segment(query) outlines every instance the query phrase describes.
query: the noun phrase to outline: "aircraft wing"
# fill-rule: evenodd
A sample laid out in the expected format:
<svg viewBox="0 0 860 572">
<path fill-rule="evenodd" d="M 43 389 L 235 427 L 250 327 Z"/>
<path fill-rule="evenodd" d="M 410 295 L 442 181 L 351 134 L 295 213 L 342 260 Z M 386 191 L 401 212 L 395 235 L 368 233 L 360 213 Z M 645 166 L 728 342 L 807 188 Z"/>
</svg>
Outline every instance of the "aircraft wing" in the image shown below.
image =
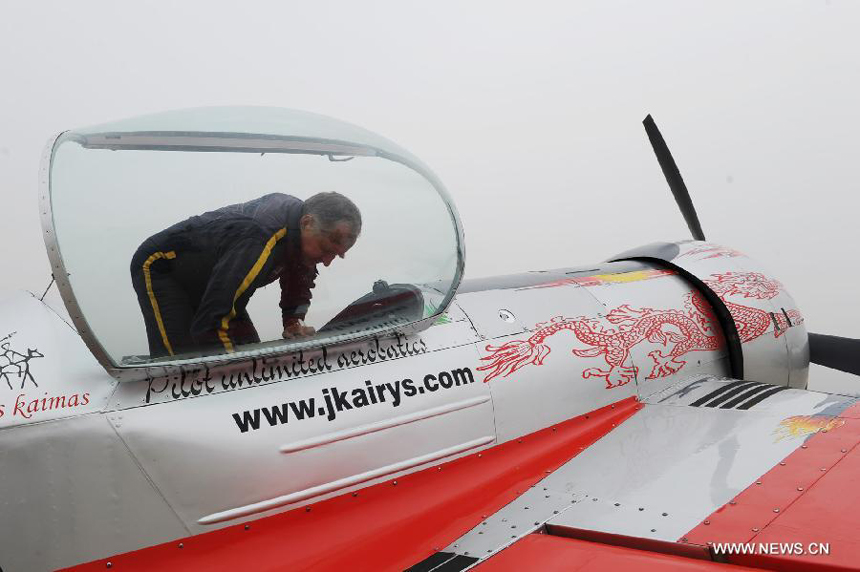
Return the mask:
<svg viewBox="0 0 860 572">
<path fill-rule="evenodd" d="M 859 568 L 855 556 L 860 537 L 860 493 L 849 483 L 860 467 L 860 406 L 855 398 L 702 375 L 682 381 L 640 401 L 629 398 L 487 450 L 289 512 L 75 567 L 103 571 L 108 562 L 118 570 L 252 568 L 257 570 L 316 569 L 451 571 L 474 567 L 479 570 L 595 570 L 624 565 L 658 569 L 705 570 L 732 564 L 774 569 Z M 717 543 L 748 543 L 745 554 L 731 554 Z"/>
<path fill-rule="evenodd" d="M 752 382 L 704 378 L 690 382 L 682 382 L 644 400 L 642 409 L 476 529 L 458 539 L 455 550 L 481 556 L 488 551 L 487 530 L 530 524 L 539 533 L 520 540 L 511 538 L 510 546 L 487 560 L 478 570 L 547 569 L 575 569 L 578 561 L 586 571 L 625 565 L 663 569 L 671 564 L 682 570 L 711 569 L 710 563 L 689 560 L 711 560 L 771 569 L 821 569 L 833 566 L 857 569 L 860 494 L 849 484 L 860 467 L 860 455 L 854 448 L 860 438 L 860 406 L 855 398 L 790 389 Z M 530 523 L 525 518 L 536 509 L 542 513 Z M 745 546 L 726 547 L 724 543 L 740 543 Z M 747 550 L 749 554 L 728 553 Z"/>
</svg>

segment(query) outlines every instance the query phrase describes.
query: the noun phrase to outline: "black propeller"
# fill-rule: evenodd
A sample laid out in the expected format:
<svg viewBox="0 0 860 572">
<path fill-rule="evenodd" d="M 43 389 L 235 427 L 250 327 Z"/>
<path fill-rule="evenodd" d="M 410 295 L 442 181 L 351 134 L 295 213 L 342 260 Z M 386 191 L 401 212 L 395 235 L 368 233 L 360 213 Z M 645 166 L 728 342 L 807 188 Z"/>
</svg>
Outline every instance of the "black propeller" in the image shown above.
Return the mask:
<svg viewBox="0 0 860 572">
<path fill-rule="evenodd" d="M 694 238 L 703 241 L 705 237 L 688 191 L 676 164 L 662 136 L 650 114 L 644 119 L 643 124 L 668 184 Z M 860 376 L 860 340 L 820 334 L 809 333 L 810 361 L 816 364 Z"/>
<path fill-rule="evenodd" d="M 643 124 L 668 184 L 694 238 L 701 241 L 706 240 L 693 204 L 686 186 L 675 162 L 662 136 L 650 114 L 644 119 Z"/>
<path fill-rule="evenodd" d="M 860 375 L 860 340 L 829 335 L 809 333 L 810 362 L 856 375 Z"/>
</svg>

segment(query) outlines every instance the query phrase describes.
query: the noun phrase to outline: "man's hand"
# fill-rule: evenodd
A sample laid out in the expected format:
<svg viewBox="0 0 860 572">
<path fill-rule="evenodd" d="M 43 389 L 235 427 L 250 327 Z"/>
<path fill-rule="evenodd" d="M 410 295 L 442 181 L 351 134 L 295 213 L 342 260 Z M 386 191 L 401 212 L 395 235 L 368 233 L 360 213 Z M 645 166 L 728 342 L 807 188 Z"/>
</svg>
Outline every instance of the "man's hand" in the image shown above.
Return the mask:
<svg viewBox="0 0 860 572">
<path fill-rule="evenodd" d="M 315 334 L 315 329 L 309 326 L 305 326 L 302 320 L 296 319 L 285 322 L 282 337 L 285 339 L 290 339 L 310 337 Z"/>
</svg>

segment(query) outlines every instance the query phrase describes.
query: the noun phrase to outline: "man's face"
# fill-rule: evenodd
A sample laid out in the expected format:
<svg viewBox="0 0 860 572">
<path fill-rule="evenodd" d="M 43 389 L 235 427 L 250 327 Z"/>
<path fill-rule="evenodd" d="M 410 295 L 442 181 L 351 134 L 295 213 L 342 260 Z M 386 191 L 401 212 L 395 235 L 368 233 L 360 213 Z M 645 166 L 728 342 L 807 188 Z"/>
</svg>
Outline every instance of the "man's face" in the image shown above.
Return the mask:
<svg viewBox="0 0 860 572">
<path fill-rule="evenodd" d="M 308 266 L 314 266 L 320 263 L 327 267 L 337 256 L 343 258 L 345 253 L 354 245 L 355 237 L 351 224 L 345 221 L 339 221 L 329 229 L 322 229 L 313 215 L 304 215 L 301 220 L 301 245 L 303 262 Z"/>
</svg>

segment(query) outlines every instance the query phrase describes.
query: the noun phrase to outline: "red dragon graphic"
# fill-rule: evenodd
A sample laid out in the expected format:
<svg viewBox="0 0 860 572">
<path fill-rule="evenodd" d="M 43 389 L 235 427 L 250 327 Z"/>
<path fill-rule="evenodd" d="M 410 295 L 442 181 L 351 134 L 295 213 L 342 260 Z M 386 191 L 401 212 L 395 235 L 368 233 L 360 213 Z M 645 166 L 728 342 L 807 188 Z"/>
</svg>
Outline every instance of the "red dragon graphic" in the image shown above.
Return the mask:
<svg viewBox="0 0 860 572">
<path fill-rule="evenodd" d="M 728 301 L 727 297 L 734 295 L 758 299 L 771 299 L 777 296 L 783 287 L 781 283 L 756 272 L 739 273 L 729 272 L 712 275 L 713 279 L 703 280 L 723 301 L 730 313 L 736 325 L 741 343 L 745 343 L 763 335 L 775 320 L 774 337 L 779 337 L 792 325 L 796 325 L 803 322 L 803 317 L 798 310 L 792 309 L 782 313 L 771 314 L 762 310 Z"/>
<path fill-rule="evenodd" d="M 729 258 L 740 257 L 745 257 L 746 255 L 739 251 L 729 248 L 706 243 L 702 245 L 694 248 L 679 256 L 679 257 L 692 256 L 697 256 L 703 254 L 709 254 L 706 256 L 702 256 L 698 259 L 702 260 L 723 257 Z"/>
<path fill-rule="evenodd" d="M 572 349 L 578 357 L 595 357 L 603 355 L 608 369 L 593 367 L 583 371 L 582 378 L 599 377 L 605 380 L 607 389 L 622 386 L 635 379 L 639 372 L 637 367 L 629 362 L 630 349 L 646 340 L 671 348 L 667 351 L 656 349 L 648 353 L 654 364 L 646 379 L 666 377 L 679 371 L 687 363 L 682 358 L 685 354 L 696 351 L 713 351 L 724 346 L 722 334 L 712 326 L 714 319 L 708 304 L 696 290 L 685 295 L 684 310 L 635 309 L 626 304 L 614 309 L 605 318 L 618 328 L 605 328 L 598 319 L 583 316 L 572 318 L 558 316 L 547 322 L 537 324 L 537 330 L 528 340 L 513 340 L 499 346 L 487 345 L 485 350 L 491 353 L 480 359 L 490 362 L 477 368 L 488 372 L 485 383 L 499 376 L 506 377 L 528 365 L 542 365 L 551 350 L 544 342 L 549 337 L 563 330 L 570 330 L 579 341 L 592 347 L 586 349 Z M 774 333 L 776 338 L 787 329 L 789 318 L 798 324 L 803 318 L 796 309 L 777 317 L 765 311 L 727 301 L 726 296 L 741 295 L 748 298 L 771 299 L 779 293 L 781 284 L 758 273 L 735 273 L 715 274 L 706 282 L 725 302 L 738 328 L 742 343 L 763 335 L 775 318 L 779 324 Z"/>
</svg>

